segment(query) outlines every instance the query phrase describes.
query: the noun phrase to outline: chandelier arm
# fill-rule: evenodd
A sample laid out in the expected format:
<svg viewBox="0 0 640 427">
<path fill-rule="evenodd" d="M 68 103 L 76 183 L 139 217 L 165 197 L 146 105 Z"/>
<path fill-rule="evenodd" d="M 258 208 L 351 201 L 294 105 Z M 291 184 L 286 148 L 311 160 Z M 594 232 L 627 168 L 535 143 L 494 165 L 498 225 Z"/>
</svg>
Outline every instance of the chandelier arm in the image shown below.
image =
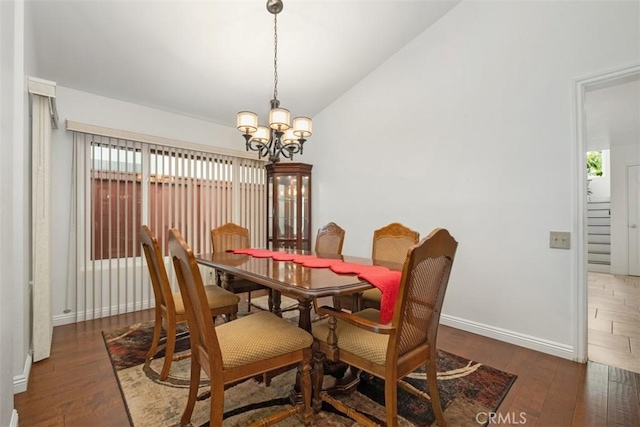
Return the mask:
<svg viewBox="0 0 640 427">
<path fill-rule="evenodd" d="M 301 138 L 298 139 L 299 147 L 299 152 L 302 156 L 303 152 L 303 149 L 304 143 L 306 140 L 307 139 Z"/>
<path fill-rule="evenodd" d="M 259 157 L 261 158 L 267 156 L 270 152 L 272 141 L 271 143 L 271 139 L 269 142 L 265 144 L 263 143 L 261 148 L 260 146 Z"/>
<path fill-rule="evenodd" d="M 252 135 L 248 134 L 242 134 L 245 138 L 246 142 L 246 151 L 257 151 L 260 158 L 264 157 L 270 153 L 271 144 L 271 140 L 267 143 L 258 142 L 251 140 Z"/>
</svg>

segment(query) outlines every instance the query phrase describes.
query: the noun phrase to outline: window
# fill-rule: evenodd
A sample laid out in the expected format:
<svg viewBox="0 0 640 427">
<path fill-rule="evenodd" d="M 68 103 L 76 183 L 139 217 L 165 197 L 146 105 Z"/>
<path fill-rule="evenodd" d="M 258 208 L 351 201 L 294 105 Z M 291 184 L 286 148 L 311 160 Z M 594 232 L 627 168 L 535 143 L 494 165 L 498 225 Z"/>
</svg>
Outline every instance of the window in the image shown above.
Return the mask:
<svg viewBox="0 0 640 427">
<path fill-rule="evenodd" d="M 596 177 L 603 176 L 603 155 L 602 151 L 591 151 L 587 153 L 587 172 L 588 178 L 592 178 Z"/>
<path fill-rule="evenodd" d="M 266 190 L 264 162 L 252 159 L 130 139 L 124 139 L 81 132 L 74 129 L 75 200 L 77 217 L 75 221 L 76 273 L 76 304 L 78 321 L 154 307 L 153 294 L 139 238 L 141 224 L 147 224 L 157 237 L 164 255 L 168 256 L 168 229 L 177 227 L 195 253 L 211 252 L 210 230 L 231 221 L 248 228 L 251 234 L 251 244 L 257 247 L 264 247 L 266 239 Z M 166 267 L 173 287 L 177 291 L 172 265 L 167 259 Z M 120 134 L 124 132 L 108 130 Z"/>
<path fill-rule="evenodd" d="M 115 258 L 138 257 L 141 253 L 138 235 L 142 223 L 141 156 L 140 150 L 133 147 L 107 145 L 96 142 L 91 144 L 91 162 L 92 228 L 91 232 L 92 242 L 89 257 L 92 261 Z"/>
</svg>

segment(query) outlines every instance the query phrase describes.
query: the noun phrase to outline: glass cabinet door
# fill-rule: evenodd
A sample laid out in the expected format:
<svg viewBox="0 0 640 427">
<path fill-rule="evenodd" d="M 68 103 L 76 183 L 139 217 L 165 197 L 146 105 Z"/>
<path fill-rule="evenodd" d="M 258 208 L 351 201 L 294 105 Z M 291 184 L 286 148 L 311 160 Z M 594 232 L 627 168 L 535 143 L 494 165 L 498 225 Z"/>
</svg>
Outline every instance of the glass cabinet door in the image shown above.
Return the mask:
<svg viewBox="0 0 640 427">
<path fill-rule="evenodd" d="M 296 163 L 280 163 L 273 165 L 267 165 L 267 208 L 268 212 L 267 239 L 269 247 L 273 249 L 295 249 L 310 250 L 311 206 L 311 196 L 310 192 L 311 186 L 311 165 Z"/>
</svg>

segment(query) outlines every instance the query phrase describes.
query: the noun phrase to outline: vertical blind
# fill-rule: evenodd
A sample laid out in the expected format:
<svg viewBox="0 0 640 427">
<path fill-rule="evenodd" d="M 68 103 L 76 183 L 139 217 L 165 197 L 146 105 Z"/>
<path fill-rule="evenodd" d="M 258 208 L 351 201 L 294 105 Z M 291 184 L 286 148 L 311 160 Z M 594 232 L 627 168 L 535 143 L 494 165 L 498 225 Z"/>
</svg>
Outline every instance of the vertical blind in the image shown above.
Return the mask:
<svg viewBox="0 0 640 427">
<path fill-rule="evenodd" d="M 168 231 L 172 228 L 178 229 L 196 254 L 211 252 L 211 229 L 230 221 L 249 228 L 252 246 L 264 247 L 266 238 L 266 191 L 264 163 L 260 161 L 196 150 L 78 132 L 74 132 L 74 151 L 76 222 L 76 314 L 79 321 L 146 309 L 154 306 L 152 287 L 139 239 L 140 227 L 144 223 L 155 233 L 164 255 L 170 281 L 175 292 L 178 288 L 168 254 Z M 212 280 L 212 272 L 203 268 L 203 279 L 209 284 Z"/>
</svg>

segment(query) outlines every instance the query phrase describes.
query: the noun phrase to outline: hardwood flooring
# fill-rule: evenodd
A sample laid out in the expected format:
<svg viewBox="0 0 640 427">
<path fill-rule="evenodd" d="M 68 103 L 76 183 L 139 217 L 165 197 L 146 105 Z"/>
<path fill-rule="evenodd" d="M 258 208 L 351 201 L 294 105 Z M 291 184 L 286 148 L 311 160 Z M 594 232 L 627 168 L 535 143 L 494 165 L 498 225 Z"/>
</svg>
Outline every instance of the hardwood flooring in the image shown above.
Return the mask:
<svg viewBox="0 0 640 427">
<path fill-rule="evenodd" d="M 640 374 L 640 277 L 615 275 L 611 274 L 588 272 L 588 305 L 589 309 L 588 328 L 588 356 L 590 360 L 635 372 Z"/>
<path fill-rule="evenodd" d="M 640 426 L 640 374 L 634 373 L 594 362 L 583 365 L 442 325 L 439 332 L 439 348 L 517 375 L 517 379 L 498 410 L 500 418 L 495 418 L 492 424 L 538 426 Z M 14 396 L 21 427 L 38 426 L 128 426 L 129 422 L 116 379 L 106 351 L 101 332 L 152 319 L 152 311 L 146 311 L 54 328 L 51 358 L 34 364 L 31 372 L 28 391 Z"/>
</svg>

